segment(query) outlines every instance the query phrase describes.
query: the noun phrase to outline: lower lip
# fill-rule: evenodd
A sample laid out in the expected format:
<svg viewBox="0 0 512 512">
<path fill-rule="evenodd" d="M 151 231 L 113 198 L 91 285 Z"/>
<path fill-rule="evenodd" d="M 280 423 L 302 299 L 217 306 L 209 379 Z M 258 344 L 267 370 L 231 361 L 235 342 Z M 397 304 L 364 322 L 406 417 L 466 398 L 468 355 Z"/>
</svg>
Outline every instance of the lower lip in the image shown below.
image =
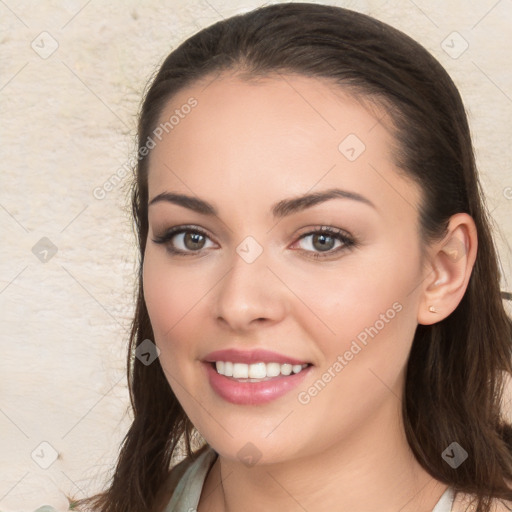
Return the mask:
<svg viewBox="0 0 512 512">
<path fill-rule="evenodd" d="M 267 403 L 284 395 L 299 385 L 309 372 L 312 366 L 309 366 L 298 373 L 287 376 L 278 376 L 266 381 L 256 382 L 241 382 L 219 374 L 210 363 L 204 363 L 210 384 L 214 391 L 223 399 L 234 404 L 245 405 L 255 405 Z"/>
</svg>

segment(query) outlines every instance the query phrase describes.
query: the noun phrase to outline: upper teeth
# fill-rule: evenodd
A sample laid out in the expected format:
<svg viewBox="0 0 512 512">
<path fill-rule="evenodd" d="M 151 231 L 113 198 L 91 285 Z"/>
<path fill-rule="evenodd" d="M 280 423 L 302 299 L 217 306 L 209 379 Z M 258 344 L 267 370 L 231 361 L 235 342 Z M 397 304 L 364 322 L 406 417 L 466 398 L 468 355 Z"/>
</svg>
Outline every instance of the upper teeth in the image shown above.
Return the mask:
<svg viewBox="0 0 512 512">
<path fill-rule="evenodd" d="M 275 362 L 266 363 L 260 362 L 251 364 L 237 363 L 226 361 L 216 361 L 216 369 L 219 374 L 235 378 L 245 378 L 260 379 L 268 377 L 275 377 L 281 374 L 287 376 L 292 373 L 297 373 L 308 366 L 307 364 L 300 364 L 294 365 L 286 363 L 282 364 Z"/>
</svg>

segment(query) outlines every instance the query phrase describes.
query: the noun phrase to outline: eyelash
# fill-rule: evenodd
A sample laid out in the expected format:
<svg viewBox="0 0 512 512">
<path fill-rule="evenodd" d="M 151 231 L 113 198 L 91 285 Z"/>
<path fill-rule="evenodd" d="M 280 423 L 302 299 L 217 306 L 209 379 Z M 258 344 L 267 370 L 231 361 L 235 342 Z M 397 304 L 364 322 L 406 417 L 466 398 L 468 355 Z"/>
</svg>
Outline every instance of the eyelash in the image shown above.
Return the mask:
<svg viewBox="0 0 512 512">
<path fill-rule="evenodd" d="M 294 244 L 303 239 L 309 236 L 317 234 L 325 234 L 343 243 L 342 247 L 323 252 L 315 252 L 304 250 L 302 251 L 310 254 L 308 255 L 314 259 L 321 259 L 331 257 L 336 254 L 345 250 L 350 250 L 358 246 L 356 240 L 345 232 L 339 229 L 326 226 L 316 226 L 310 231 L 301 235 L 298 240 Z M 194 251 L 185 251 L 179 250 L 173 247 L 170 242 L 177 234 L 190 233 L 199 234 L 207 238 L 210 238 L 206 232 L 200 228 L 195 226 L 178 226 L 168 230 L 162 235 L 152 239 L 154 243 L 167 245 L 167 249 L 171 254 L 179 256 L 192 256 L 199 253 L 202 250 Z"/>
</svg>

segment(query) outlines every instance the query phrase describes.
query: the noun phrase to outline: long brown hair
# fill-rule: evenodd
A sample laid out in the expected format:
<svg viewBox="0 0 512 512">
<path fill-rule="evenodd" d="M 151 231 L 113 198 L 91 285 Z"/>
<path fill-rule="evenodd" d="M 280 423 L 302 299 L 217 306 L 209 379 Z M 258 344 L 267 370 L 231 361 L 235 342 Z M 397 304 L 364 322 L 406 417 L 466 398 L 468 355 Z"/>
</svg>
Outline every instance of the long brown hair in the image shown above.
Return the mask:
<svg viewBox="0 0 512 512">
<path fill-rule="evenodd" d="M 450 216 L 464 211 L 473 217 L 478 231 L 478 254 L 466 292 L 455 312 L 434 325 L 418 325 L 408 361 L 402 411 L 408 442 L 419 463 L 431 476 L 461 492 L 474 494 L 478 512 L 489 512 L 492 498 L 512 499 L 512 492 L 505 482 L 512 479 L 512 427 L 504 420 L 501 405 L 505 376 L 511 373 L 512 323 L 504 308 L 500 294 L 497 256 L 490 229 L 490 222 L 477 174 L 471 138 L 463 102 L 447 71 L 419 44 L 401 32 L 366 15 L 338 7 L 304 3 L 285 3 L 267 6 L 216 23 L 191 36 L 166 58 L 148 89 L 140 112 L 138 133 L 139 151 L 148 143 L 163 110 L 174 95 L 196 81 L 229 70 L 244 78 L 291 73 L 326 79 L 385 108 L 393 120 L 397 146 L 394 155 L 397 167 L 421 186 L 424 195 L 420 210 L 421 236 L 425 243 L 442 238 Z M 137 512 L 154 509 L 157 495 L 167 477 L 172 458 L 181 439 L 190 458 L 198 455 L 190 446 L 194 428 L 169 386 L 159 361 L 144 366 L 133 354 L 142 341 L 154 338 L 142 291 L 142 267 L 148 228 L 148 158 L 140 156 L 132 189 L 132 205 L 140 252 L 137 305 L 131 333 L 127 372 L 134 419 L 122 445 L 109 488 L 99 495 L 79 502 L 101 512 Z M 467 460 L 455 470 L 442 459 L 442 452 L 455 440 L 470 454 Z"/>
</svg>

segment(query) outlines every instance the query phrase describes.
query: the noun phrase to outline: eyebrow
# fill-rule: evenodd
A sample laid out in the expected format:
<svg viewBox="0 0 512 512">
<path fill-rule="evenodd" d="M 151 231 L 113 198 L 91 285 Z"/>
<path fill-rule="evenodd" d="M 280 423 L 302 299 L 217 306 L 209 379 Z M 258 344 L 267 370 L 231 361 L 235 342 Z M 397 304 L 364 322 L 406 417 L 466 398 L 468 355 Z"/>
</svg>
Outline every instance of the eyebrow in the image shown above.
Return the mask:
<svg viewBox="0 0 512 512">
<path fill-rule="evenodd" d="M 274 218 L 282 218 L 306 209 L 323 202 L 333 199 L 347 199 L 357 201 L 376 209 L 375 205 L 367 198 L 357 193 L 336 188 L 319 192 L 307 194 L 295 198 L 285 199 L 280 201 L 273 205 L 271 210 Z M 168 192 L 164 192 L 154 197 L 149 203 L 149 206 L 161 202 L 169 202 L 192 210 L 200 214 L 211 216 L 218 216 L 218 211 L 213 205 L 201 199 L 187 195 Z"/>
</svg>

